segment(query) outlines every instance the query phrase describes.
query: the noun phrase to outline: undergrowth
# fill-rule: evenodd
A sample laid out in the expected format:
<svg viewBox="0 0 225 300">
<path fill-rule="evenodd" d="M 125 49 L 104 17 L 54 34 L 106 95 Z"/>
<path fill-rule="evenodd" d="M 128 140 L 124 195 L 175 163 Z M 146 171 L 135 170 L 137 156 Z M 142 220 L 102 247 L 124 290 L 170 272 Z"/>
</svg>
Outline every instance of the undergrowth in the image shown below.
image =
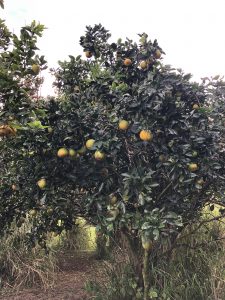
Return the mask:
<svg viewBox="0 0 225 300">
<path fill-rule="evenodd" d="M 0 239 L 0 284 L 1 292 L 4 292 L 10 288 L 17 289 L 24 287 L 39 286 L 46 288 L 50 286 L 54 283 L 55 275 L 55 271 L 57 267 L 56 258 L 55 254 L 50 251 L 48 255 L 41 247 L 37 245 L 32 249 L 27 242 L 26 235 L 31 225 L 28 219 L 19 229 L 14 223 L 9 233 Z"/>
<path fill-rule="evenodd" d="M 221 300 L 225 299 L 225 241 L 220 238 L 224 236 L 224 227 L 217 221 L 204 226 L 195 232 L 196 224 L 190 227 L 185 230 L 180 237 L 180 241 L 179 246 L 172 251 L 170 257 L 166 256 L 158 256 L 155 263 L 150 264 L 151 288 L 149 292 L 149 299 L 170 300 Z M 107 263 L 104 268 L 106 277 L 106 282 L 89 281 L 86 285 L 86 289 L 95 300 L 130 300 L 143 299 L 142 289 L 138 279 L 129 259 L 125 252 L 122 262 L 116 254 L 113 260 Z M 189 233 L 194 232 L 194 234 Z"/>
</svg>

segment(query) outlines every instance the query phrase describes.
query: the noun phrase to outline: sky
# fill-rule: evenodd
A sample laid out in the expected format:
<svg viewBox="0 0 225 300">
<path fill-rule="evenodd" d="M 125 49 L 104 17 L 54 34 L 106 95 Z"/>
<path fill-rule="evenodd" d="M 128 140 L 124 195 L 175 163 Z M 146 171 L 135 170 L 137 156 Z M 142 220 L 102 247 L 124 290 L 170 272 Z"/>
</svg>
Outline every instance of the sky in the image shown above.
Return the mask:
<svg viewBox="0 0 225 300">
<path fill-rule="evenodd" d="M 83 53 L 79 43 L 79 37 L 84 34 L 86 25 L 101 24 L 112 33 L 112 40 L 116 40 L 120 37 L 124 39 L 128 37 L 138 42 L 138 33 L 146 32 L 151 40 L 157 39 L 159 44 L 166 53 L 163 60 L 165 64 L 169 64 L 176 68 L 182 68 L 185 72 L 193 74 L 193 79 L 198 81 L 202 77 L 219 75 L 225 75 L 225 19 L 224 15 L 225 9 L 225 0 L 219 0 L 141 0 L 137 1 L 119 0 L 110 1 L 104 0 L 63 0 L 5 0 L 5 9 L 0 11 L 0 18 L 5 19 L 7 25 L 13 32 L 18 33 L 19 28 L 35 20 L 45 25 L 46 29 L 43 36 L 38 43 L 41 52 L 47 59 L 49 68 L 56 67 L 59 60 L 66 60 L 70 54 L 76 56 Z M 53 94 L 52 79 L 47 70 L 43 74 L 46 79 L 41 91 L 43 96 Z"/>
</svg>

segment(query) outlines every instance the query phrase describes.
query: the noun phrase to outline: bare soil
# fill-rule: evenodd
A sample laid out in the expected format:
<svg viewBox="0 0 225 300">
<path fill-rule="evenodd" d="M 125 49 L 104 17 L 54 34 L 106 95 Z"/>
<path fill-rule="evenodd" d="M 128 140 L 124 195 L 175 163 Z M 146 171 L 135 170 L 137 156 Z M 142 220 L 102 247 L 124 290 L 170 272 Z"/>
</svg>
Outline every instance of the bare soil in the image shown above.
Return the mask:
<svg viewBox="0 0 225 300">
<path fill-rule="evenodd" d="M 38 299 L 43 300 L 88 300 L 93 298 L 85 292 L 84 287 L 86 282 L 91 279 L 97 280 L 100 278 L 101 274 L 100 268 L 101 262 L 95 259 L 94 253 L 81 252 L 77 253 L 73 252 L 61 253 L 60 257 L 59 270 L 56 275 L 56 280 L 54 284 L 50 289 L 44 290 L 40 288 L 36 288 L 26 289 L 20 291 L 8 293 L 0 297 L 1 300 L 34 300 Z"/>
</svg>

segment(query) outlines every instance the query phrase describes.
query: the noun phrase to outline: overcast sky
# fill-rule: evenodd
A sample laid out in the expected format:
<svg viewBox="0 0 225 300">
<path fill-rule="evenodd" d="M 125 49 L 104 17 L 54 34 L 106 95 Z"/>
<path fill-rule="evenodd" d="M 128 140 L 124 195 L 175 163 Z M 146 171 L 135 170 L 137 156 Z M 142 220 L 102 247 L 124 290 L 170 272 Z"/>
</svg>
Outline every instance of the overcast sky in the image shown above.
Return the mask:
<svg viewBox="0 0 225 300">
<path fill-rule="evenodd" d="M 206 76 L 225 75 L 225 0 L 144 0 L 135 1 L 119 0 L 110 1 L 104 0 L 66 0 L 62 1 L 56 0 L 5 0 L 5 9 L 0 11 L 0 17 L 6 20 L 8 27 L 16 32 L 22 26 L 28 24 L 33 20 L 39 21 L 47 27 L 42 38 L 38 44 L 42 54 L 47 58 L 49 68 L 57 66 L 57 61 L 67 59 L 68 55 L 79 55 L 82 50 L 79 45 L 79 37 L 84 33 L 86 25 L 92 25 L 100 23 L 110 31 L 113 39 L 128 37 L 138 41 L 138 33 L 146 32 L 151 39 L 157 39 L 160 45 L 166 53 L 164 62 L 178 68 L 182 68 L 186 72 L 193 73 L 195 81 Z M 42 95 L 52 94 L 51 84 L 52 80 L 49 75 L 45 72 L 46 82 L 42 89 Z"/>
</svg>

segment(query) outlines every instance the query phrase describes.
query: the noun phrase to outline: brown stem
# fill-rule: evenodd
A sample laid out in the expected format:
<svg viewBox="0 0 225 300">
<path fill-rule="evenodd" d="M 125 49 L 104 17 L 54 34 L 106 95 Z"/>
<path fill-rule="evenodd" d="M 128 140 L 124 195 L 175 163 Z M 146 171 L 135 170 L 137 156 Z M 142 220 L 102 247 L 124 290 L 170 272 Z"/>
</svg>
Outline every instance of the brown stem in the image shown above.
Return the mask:
<svg viewBox="0 0 225 300">
<path fill-rule="evenodd" d="M 150 279 L 149 268 L 149 254 L 150 254 L 149 250 L 145 250 L 144 252 L 143 265 L 143 274 L 144 290 L 144 299 L 142 300 L 148 300 L 149 298 Z"/>
</svg>

